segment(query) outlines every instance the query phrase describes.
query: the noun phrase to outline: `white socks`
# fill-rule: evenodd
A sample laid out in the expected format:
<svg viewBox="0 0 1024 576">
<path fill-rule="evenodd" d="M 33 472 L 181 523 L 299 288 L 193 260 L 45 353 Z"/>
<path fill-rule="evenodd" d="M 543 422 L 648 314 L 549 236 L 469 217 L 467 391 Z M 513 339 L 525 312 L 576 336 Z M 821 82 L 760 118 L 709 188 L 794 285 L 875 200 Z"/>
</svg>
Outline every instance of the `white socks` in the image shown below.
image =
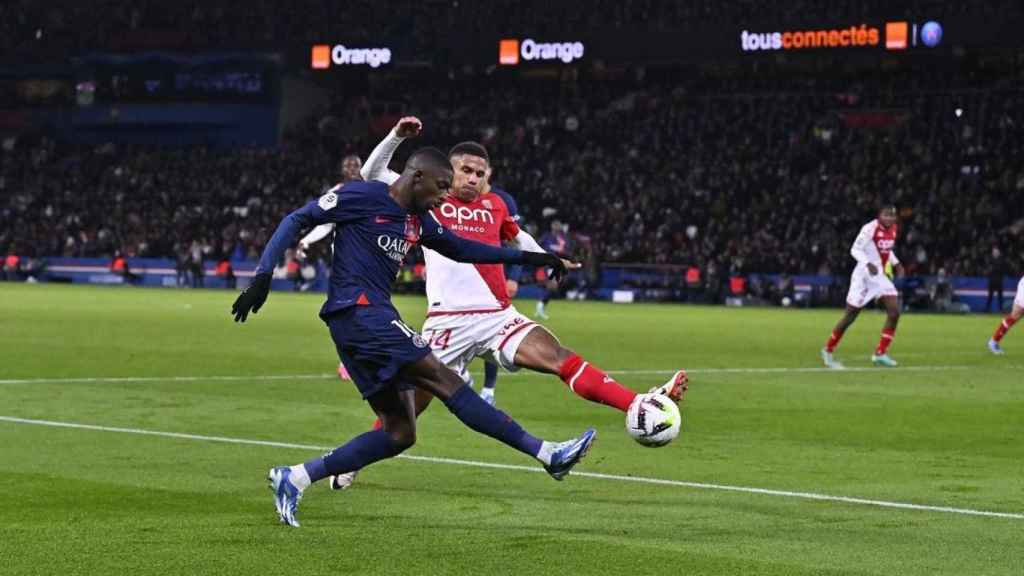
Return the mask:
<svg viewBox="0 0 1024 576">
<path fill-rule="evenodd" d="M 558 448 L 559 444 L 557 443 L 547 441 L 543 441 L 540 449 L 538 453 L 535 457 L 546 466 L 550 465 L 552 456 L 555 450 Z"/>
<path fill-rule="evenodd" d="M 311 485 L 311 480 L 303 464 L 298 464 L 290 467 L 291 474 L 290 475 L 290 482 L 297 487 L 300 491 L 304 491 L 307 487 Z"/>
</svg>

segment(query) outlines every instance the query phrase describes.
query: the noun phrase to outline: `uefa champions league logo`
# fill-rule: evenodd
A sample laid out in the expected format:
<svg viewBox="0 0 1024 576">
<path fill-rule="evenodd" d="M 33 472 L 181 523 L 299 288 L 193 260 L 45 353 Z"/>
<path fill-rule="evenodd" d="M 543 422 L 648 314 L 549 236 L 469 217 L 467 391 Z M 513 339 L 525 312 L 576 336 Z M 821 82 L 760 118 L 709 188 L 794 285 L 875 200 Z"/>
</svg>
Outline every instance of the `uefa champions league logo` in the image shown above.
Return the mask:
<svg viewBox="0 0 1024 576">
<path fill-rule="evenodd" d="M 934 21 L 928 21 L 921 27 L 921 39 L 924 44 L 929 47 L 935 47 L 940 43 L 943 35 L 943 30 L 940 24 Z"/>
</svg>

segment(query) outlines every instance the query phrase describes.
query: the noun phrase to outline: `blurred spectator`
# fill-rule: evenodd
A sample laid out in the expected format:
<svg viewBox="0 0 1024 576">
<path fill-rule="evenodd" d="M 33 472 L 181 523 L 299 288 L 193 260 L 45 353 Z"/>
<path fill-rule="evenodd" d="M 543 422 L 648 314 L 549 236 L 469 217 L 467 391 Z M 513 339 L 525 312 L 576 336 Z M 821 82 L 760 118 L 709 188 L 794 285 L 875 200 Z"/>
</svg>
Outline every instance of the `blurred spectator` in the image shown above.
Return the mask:
<svg viewBox="0 0 1024 576">
<path fill-rule="evenodd" d="M 21 258 L 17 255 L 13 253 L 9 253 L 4 260 L 3 265 L 4 278 L 8 281 L 19 281 L 21 278 Z"/>
<path fill-rule="evenodd" d="M 189 271 L 192 278 L 192 288 L 201 288 L 205 286 L 204 249 L 199 240 L 193 240 L 189 250 Z"/>
<path fill-rule="evenodd" d="M 188 286 L 190 282 L 190 264 L 188 251 L 183 246 L 179 245 L 175 247 L 174 251 L 176 278 L 176 286 L 181 287 Z"/>
<path fill-rule="evenodd" d="M 984 310 L 990 312 L 994 294 L 997 297 L 997 312 L 1002 312 L 1004 308 L 1003 284 L 1008 273 L 1008 269 L 1006 259 L 998 246 L 993 246 L 991 250 L 991 255 L 988 263 L 987 278 L 987 295 L 986 304 Z"/>
<path fill-rule="evenodd" d="M 232 290 L 236 288 L 236 277 L 230 260 L 225 257 L 218 262 L 215 271 L 216 276 L 224 280 L 226 288 Z"/>
<path fill-rule="evenodd" d="M 776 295 L 781 303 L 786 306 L 790 305 L 796 297 L 795 284 L 792 276 L 786 273 L 779 274 L 777 281 L 777 290 Z"/>
<path fill-rule="evenodd" d="M 125 284 L 133 284 L 138 280 L 138 276 L 131 271 L 128 261 L 121 252 L 116 252 L 110 266 L 110 272 L 116 275 L 121 276 Z"/>
<path fill-rule="evenodd" d="M 937 310 L 942 311 L 948 310 L 952 304 L 954 296 L 953 288 L 945 269 L 939 269 L 938 273 L 931 285 L 929 292 L 933 307 Z"/>
</svg>

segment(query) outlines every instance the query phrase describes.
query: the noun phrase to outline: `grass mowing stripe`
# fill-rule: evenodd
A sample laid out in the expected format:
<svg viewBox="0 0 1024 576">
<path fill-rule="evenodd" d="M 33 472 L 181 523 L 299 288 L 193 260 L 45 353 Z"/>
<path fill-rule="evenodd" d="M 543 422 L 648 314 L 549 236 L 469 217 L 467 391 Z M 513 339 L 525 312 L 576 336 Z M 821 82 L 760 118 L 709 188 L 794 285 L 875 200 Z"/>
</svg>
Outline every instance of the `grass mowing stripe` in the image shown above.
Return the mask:
<svg viewBox="0 0 1024 576">
<path fill-rule="evenodd" d="M 1 379 L 0 384 L 93 383 L 162 382 L 225 381 L 253 381 L 309 379 L 323 379 L 336 377 L 335 374 L 320 373 L 314 374 L 232 376 L 205 376 L 87 377 L 22 379 Z M 687 369 L 688 374 L 700 374 L 704 375 L 744 373 L 749 374 L 851 372 L 884 372 L 889 371 L 904 372 L 908 371 L 919 372 L 967 370 L 975 367 L 960 365 L 940 366 L 906 366 L 895 369 L 867 367 L 849 367 L 839 370 L 821 367 L 710 368 L 701 368 Z M 677 370 L 671 369 L 607 370 L 609 375 L 673 375 Z M 517 372 L 513 373 L 503 373 L 501 377 L 549 377 L 550 375 L 537 372 Z M 1009 365 L 1002 368 L 1018 370 L 1021 366 Z"/>
<path fill-rule="evenodd" d="M 975 516 L 1024 520 L 1024 513 L 999 512 L 858 498 L 806 492 L 799 492 L 750 487 L 680 481 L 674 480 L 584 472 L 573 472 L 572 476 L 618 481 L 683 487 L 835 502 L 898 509 L 946 513 Z M 333 447 L 259 440 L 160 431 L 22 418 L 10 416 L 0 416 L 0 421 L 23 424 L 144 435 L 202 441 L 320 451 L 329 450 Z M 526 466 L 423 456 L 399 455 L 398 458 L 414 461 L 496 469 L 536 472 L 543 472 L 541 468 Z"/>
</svg>

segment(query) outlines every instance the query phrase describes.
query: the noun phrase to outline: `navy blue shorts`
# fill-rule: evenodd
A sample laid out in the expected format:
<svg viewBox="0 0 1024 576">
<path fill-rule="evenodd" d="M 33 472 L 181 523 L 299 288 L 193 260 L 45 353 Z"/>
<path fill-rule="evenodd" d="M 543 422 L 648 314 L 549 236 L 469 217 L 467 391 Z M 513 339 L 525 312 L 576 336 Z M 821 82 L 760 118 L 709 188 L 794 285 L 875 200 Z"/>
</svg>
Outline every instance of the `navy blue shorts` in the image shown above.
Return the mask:
<svg viewBox="0 0 1024 576">
<path fill-rule="evenodd" d="M 415 388 L 397 375 L 405 365 L 418 361 L 432 352 L 430 346 L 416 331 L 404 324 L 396 311 L 390 307 L 374 306 L 353 306 L 325 319 L 340 357 L 364 399 L 374 395 L 390 387 L 399 391 Z"/>
</svg>

